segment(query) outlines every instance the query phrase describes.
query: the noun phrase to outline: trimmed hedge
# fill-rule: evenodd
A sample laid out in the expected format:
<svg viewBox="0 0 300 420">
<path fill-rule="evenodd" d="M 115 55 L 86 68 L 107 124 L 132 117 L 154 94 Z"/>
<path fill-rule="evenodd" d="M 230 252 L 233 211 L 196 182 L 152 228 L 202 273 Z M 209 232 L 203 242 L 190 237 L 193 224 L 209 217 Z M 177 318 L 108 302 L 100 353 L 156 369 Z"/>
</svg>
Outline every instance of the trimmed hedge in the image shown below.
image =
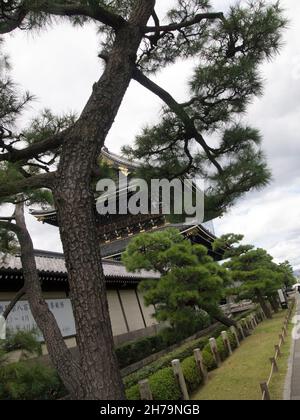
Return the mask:
<svg viewBox="0 0 300 420">
<path fill-rule="evenodd" d="M 152 394 L 154 400 L 177 400 L 181 399 L 181 393 L 176 379 L 173 373 L 173 369 L 171 367 L 167 367 L 159 370 L 153 374 L 148 378 Z M 126 390 L 126 395 L 127 399 L 132 400 L 140 400 L 140 396 L 139 389 L 138 385 L 135 385 Z"/>
<path fill-rule="evenodd" d="M 194 356 L 191 356 L 185 359 L 184 359 L 181 365 L 184 377 L 185 377 L 187 387 L 189 392 L 193 392 L 193 391 L 197 390 L 202 383 L 203 379 L 200 375 L 199 369 L 196 363 Z"/>
<path fill-rule="evenodd" d="M 153 397 L 154 400 L 177 400 L 181 398 L 181 393 L 176 379 L 173 373 L 173 369 L 171 367 L 167 367 L 160 370 L 155 373 L 149 378 L 149 382 Z"/>
<path fill-rule="evenodd" d="M 178 331 L 171 328 L 166 328 L 154 336 L 146 337 L 135 341 L 129 342 L 117 348 L 116 349 L 116 353 L 119 363 L 120 368 L 122 369 L 143 359 L 151 355 L 161 351 L 173 345 L 206 328 L 210 325 L 210 318 L 204 319 L 202 323 L 198 324 L 198 328 L 190 331 Z"/>
<path fill-rule="evenodd" d="M 117 348 L 116 352 L 119 363 L 120 368 L 122 369 L 143 359 L 153 354 L 163 350 L 170 346 L 175 344 L 179 341 L 181 341 L 183 337 L 178 337 L 178 332 L 167 328 L 155 336 L 147 337 L 131 342 L 125 344 Z M 224 329 L 224 324 L 216 328 L 211 335 L 211 337 L 218 338 Z M 249 310 L 241 315 L 239 315 L 234 319 L 238 320 L 247 316 L 253 312 L 253 310 Z M 203 328 L 208 325 L 203 324 Z M 223 354 L 224 350 L 221 348 Z"/>
<path fill-rule="evenodd" d="M 120 368 L 122 369 L 147 357 L 164 349 L 170 345 L 164 341 L 162 334 L 156 334 L 158 335 L 148 337 L 132 342 L 126 344 L 117 348 L 116 353 L 119 363 Z"/>
<path fill-rule="evenodd" d="M 216 339 L 217 347 L 219 353 L 222 361 L 226 360 L 229 354 L 228 355 L 228 351 L 224 344 L 222 337 L 221 336 Z"/>
<path fill-rule="evenodd" d="M 194 349 L 197 348 L 203 349 L 206 344 L 207 344 L 208 340 L 207 338 L 199 338 L 183 345 L 154 362 L 135 372 L 129 375 L 124 378 L 124 383 L 127 389 L 136 384 L 141 380 L 148 378 L 152 374 L 162 368 L 169 367 L 172 360 L 177 359 L 181 361 L 190 356 Z"/>
<path fill-rule="evenodd" d="M 126 377 L 124 382 L 127 387 L 126 394 L 129 400 L 140 400 L 139 388 L 137 384 L 140 380 L 148 378 L 150 387 L 153 395 L 153 400 L 177 400 L 181 399 L 181 393 L 171 367 L 162 367 L 170 364 L 173 359 L 177 359 L 181 360 L 181 365 L 189 393 L 193 392 L 198 389 L 203 381 L 195 361 L 194 356 L 191 356 L 191 352 L 197 347 L 201 349 L 204 362 L 209 372 L 217 368 L 207 337 L 193 341 L 162 358 L 150 365 Z M 228 349 L 225 346 L 221 336 L 216 338 L 218 350 L 223 362 L 229 355 Z M 227 333 L 233 351 L 238 346 L 234 335 L 228 328 Z M 225 329 L 222 326 L 222 331 Z M 156 369 L 155 373 L 152 372 Z"/>
</svg>

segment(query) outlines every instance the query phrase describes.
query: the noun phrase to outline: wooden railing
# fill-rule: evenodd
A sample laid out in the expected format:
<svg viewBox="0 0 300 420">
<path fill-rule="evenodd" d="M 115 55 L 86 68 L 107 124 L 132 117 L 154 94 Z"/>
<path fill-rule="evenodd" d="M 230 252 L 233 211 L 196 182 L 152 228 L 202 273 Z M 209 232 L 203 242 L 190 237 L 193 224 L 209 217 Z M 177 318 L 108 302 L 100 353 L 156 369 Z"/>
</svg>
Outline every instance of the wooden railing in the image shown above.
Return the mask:
<svg viewBox="0 0 300 420">
<path fill-rule="evenodd" d="M 282 331 L 279 335 L 279 344 L 274 346 L 275 350 L 275 356 L 270 358 L 271 365 L 271 369 L 270 374 L 266 382 L 261 382 L 260 386 L 262 394 L 262 400 L 271 400 L 270 390 L 269 388 L 272 378 L 274 374 L 279 372 L 277 361 L 281 354 L 281 348 L 284 343 L 285 345 L 285 340 L 288 334 L 288 328 L 295 304 L 295 300 L 293 299 L 290 305 L 289 310 L 285 319 Z"/>
</svg>

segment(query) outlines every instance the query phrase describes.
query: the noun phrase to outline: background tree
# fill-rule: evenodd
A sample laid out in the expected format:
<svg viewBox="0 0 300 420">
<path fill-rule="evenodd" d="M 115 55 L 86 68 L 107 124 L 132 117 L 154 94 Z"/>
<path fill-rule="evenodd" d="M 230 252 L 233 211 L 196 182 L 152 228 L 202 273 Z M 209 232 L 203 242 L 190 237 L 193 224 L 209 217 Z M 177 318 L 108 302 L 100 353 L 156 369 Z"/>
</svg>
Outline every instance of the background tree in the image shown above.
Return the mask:
<svg viewBox="0 0 300 420">
<path fill-rule="evenodd" d="M 162 164 L 172 176 L 180 172 L 190 174 L 194 168 L 211 183 L 206 193 L 211 214 L 222 214 L 235 199 L 252 188 L 265 185 L 270 176 L 259 148 L 260 139 L 256 130 L 238 125 L 228 126 L 229 119 L 245 110 L 247 103 L 260 93 L 261 85 L 258 73 L 258 65 L 276 53 L 280 44 L 281 31 L 286 25 L 279 5 L 257 0 L 245 6 L 236 5 L 225 14 L 213 11 L 208 0 L 176 1 L 165 22 L 156 14 L 155 0 L 113 0 L 59 1 L 9 0 L 0 2 L 0 34 L 6 34 L 18 28 L 25 30 L 41 29 L 60 18 L 68 19 L 75 24 L 96 23 L 102 36 L 103 50 L 100 55 L 105 60 L 105 68 L 99 80 L 93 86 L 91 95 L 80 116 L 67 128 L 49 136 L 45 134 L 31 145 L 14 145 L 10 136 L 3 135 L 0 161 L 19 167 L 16 181 L 0 184 L 0 196 L 5 197 L 33 189 L 49 188 L 52 192 L 57 211 L 66 264 L 77 331 L 77 339 L 85 399 L 116 399 L 125 397 L 114 351 L 96 223 L 94 193 L 91 182 L 97 160 L 131 80 L 136 80 L 163 100 L 166 105 L 162 121 L 156 128 L 160 136 L 151 131 L 157 156 L 155 168 Z M 179 59 L 197 56 L 198 64 L 191 82 L 191 99 L 185 104 L 178 104 L 175 99 L 145 76 Z M 59 165 L 48 172 L 29 173 L 26 169 L 29 163 L 36 163 L 48 151 L 59 154 Z M 204 136 L 213 132 L 220 135 L 221 140 L 216 147 Z M 166 146 L 168 150 L 169 166 L 163 165 Z M 25 167 L 28 176 L 18 177 Z M 170 135 L 170 123 L 176 135 Z M 195 153 L 193 144 L 200 147 Z"/>
<path fill-rule="evenodd" d="M 201 327 L 199 320 L 203 317 L 203 310 L 213 318 L 223 323 L 227 326 L 235 325 L 234 321 L 224 316 L 219 307 L 219 303 L 224 296 L 225 289 L 230 283 L 230 278 L 226 270 L 207 255 L 207 249 L 200 245 L 193 245 L 182 236 L 177 229 L 169 229 L 165 231 L 153 233 L 144 233 L 133 239 L 128 246 L 126 251 L 123 255 L 122 260 L 129 271 L 137 271 L 141 269 L 154 270 L 161 274 L 161 278 L 156 281 L 151 280 L 141 282 L 140 289 L 144 295 L 146 305 L 155 305 L 155 317 L 159 322 L 166 321 L 179 333 L 188 331 L 192 333 Z"/>
<path fill-rule="evenodd" d="M 279 309 L 278 298 L 278 290 L 284 286 L 284 278 L 278 265 L 273 261 L 273 257 L 268 254 L 264 249 L 255 249 L 250 245 L 243 245 L 239 243 L 244 237 L 241 235 L 229 234 L 222 237 L 215 241 L 214 248 L 217 249 L 227 243 L 228 247 L 223 258 L 229 259 L 222 265 L 230 270 L 230 274 L 235 284 L 235 292 L 242 298 L 249 298 L 259 303 L 268 318 L 272 318 L 272 314 L 267 304 L 266 297 L 276 313 Z M 235 242 L 239 245 L 234 246 Z"/>
<path fill-rule="evenodd" d="M 284 261 L 284 262 L 279 264 L 278 267 L 279 271 L 283 277 L 283 282 L 286 288 L 290 287 L 297 283 L 297 280 L 294 275 L 294 271 L 292 266 L 289 261 Z"/>
</svg>

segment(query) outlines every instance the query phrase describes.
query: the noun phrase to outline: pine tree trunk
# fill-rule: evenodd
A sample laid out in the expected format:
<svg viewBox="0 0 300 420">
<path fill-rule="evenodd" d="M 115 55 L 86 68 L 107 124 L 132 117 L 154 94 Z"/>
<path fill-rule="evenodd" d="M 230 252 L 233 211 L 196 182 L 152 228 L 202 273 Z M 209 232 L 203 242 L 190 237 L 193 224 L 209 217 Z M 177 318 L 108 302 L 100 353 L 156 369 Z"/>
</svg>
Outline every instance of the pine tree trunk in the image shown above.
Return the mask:
<svg viewBox="0 0 300 420">
<path fill-rule="evenodd" d="M 25 223 L 24 210 L 24 204 L 16 204 L 15 217 L 16 223 L 18 230 L 16 231 L 21 250 L 21 258 L 24 280 L 24 290 L 29 303 L 32 314 L 39 328 L 42 332 L 52 361 L 60 376 L 71 396 L 84 396 L 84 390 L 82 386 L 80 367 L 75 361 L 66 345 L 53 314 L 49 309 L 47 304 L 42 296 L 42 293 L 39 276 L 37 270 L 35 261 L 33 244 Z"/>
<path fill-rule="evenodd" d="M 152 13 L 155 0 L 139 0 L 129 23 L 118 31 L 113 49 L 109 55 L 104 73 L 99 82 L 94 85 L 93 92 L 80 118 L 65 140 L 62 149 L 57 179 L 53 190 L 68 274 L 70 293 L 76 326 L 78 346 L 86 399 L 113 400 L 126 398 L 115 352 L 104 279 L 101 262 L 100 241 L 97 235 L 94 197 L 91 188 L 92 169 L 103 145 L 108 132 L 111 127 L 131 79 L 136 55 L 142 36 L 139 25 L 145 26 Z"/>
<path fill-rule="evenodd" d="M 230 318 L 220 313 L 212 315 L 214 316 L 212 317 L 217 321 L 228 327 L 235 326 L 237 326 L 237 322 Z"/>
<path fill-rule="evenodd" d="M 277 300 L 275 296 L 270 296 L 269 299 L 268 299 L 274 312 L 277 313 L 279 312 L 279 305 Z"/>
<path fill-rule="evenodd" d="M 261 306 L 263 311 L 268 319 L 272 319 L 272 314 L 263 296 L 262 295 L 261 291 L 258 289 L 257 288 L 255 292 L 258 300 L 258 301 Z"/>
</svg>

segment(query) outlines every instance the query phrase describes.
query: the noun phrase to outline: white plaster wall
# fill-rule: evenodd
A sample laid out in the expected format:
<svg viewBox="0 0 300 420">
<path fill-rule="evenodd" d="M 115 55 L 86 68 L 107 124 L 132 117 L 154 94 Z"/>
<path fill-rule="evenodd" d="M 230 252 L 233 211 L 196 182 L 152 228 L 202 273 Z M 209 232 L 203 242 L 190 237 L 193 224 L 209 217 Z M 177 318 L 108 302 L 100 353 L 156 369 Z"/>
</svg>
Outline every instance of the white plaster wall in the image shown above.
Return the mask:
<svg viewBox="0 0 300 420">
<path fill-rule="evenodd" d="M 153 305 L 151 305 L 147 307 L 144 302 L 144 298 L 142 294 L 143 293 L 138 292 L 140 302 L 144 316 L 147 327 L 153 326 L 158 324 L 157 320 L 151 316 L 155 313 L 155 309 Z"/>
<path fill-rule="evenodd" d="M 124 289 L 125 290 L 120 290 L 120 294 L 130 331 L 134 331 L 145 328 L 145 327 L 140 309 L 136 295 L 134 290 Z"/>
<path fill-rule="evenodd" d="M 119 300 L 118 295 L 116 290 L 107 290 L 107 294 L 110 316 L 113 333 L 114 336 L 124 334 L 128 332 Z"/>
</svg>

